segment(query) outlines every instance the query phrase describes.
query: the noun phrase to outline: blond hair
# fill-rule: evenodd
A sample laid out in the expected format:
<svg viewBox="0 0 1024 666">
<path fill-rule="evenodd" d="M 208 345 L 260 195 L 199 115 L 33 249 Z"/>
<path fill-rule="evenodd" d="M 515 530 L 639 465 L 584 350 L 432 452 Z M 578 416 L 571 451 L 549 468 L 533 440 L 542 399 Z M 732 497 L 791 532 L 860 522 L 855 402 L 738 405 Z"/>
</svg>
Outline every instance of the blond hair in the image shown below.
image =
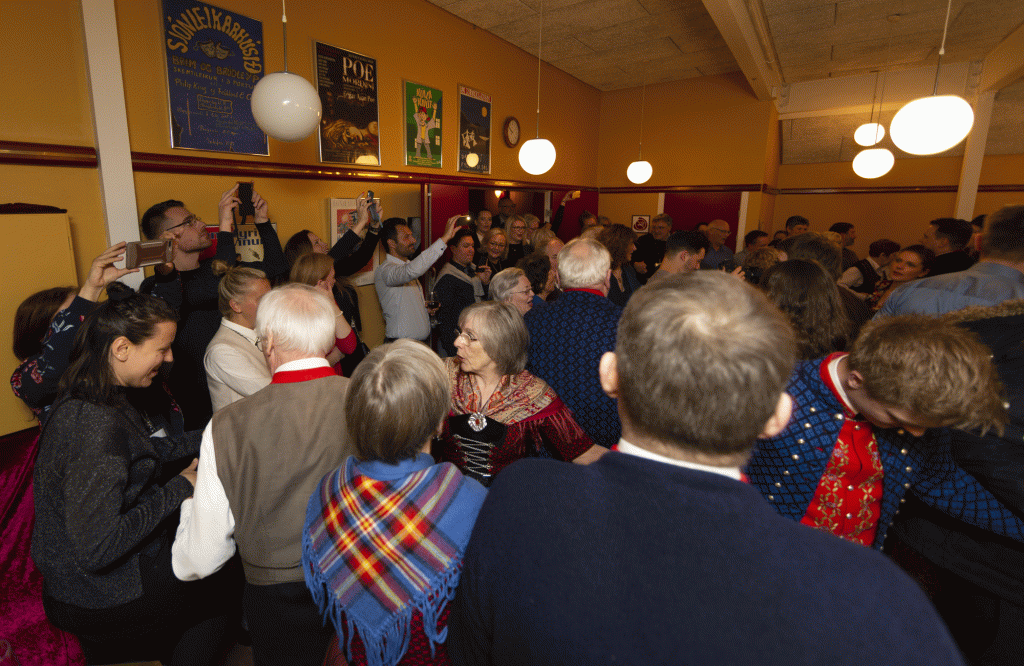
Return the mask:
<svg viewBox="0 0 1024 666">
<path fill-rule="evenodd" d="M 239 266 L 231 267 L 221 260 L 217 260 L 212 263 L 211 269 L 214 274 L 221 277 L 218 287 L 218 308 L 223 317 L 229 317 L 233 312 L 230 301 L 240 302 L 250 293 L 256 280 L 267 280 L 269 286 L 269 281 L 265 273 L 261 270 L 249 267 Z"/>
<path fill-rule="evenodd" d="M 993 428 L 1000 432 L 1008 420 L 1001 394 L 1002 389 L 989 350 L 974 333 L 951 322 L 922 315 L 908 315 L 873 321 L 865 326 L 851 348 L 848 359 L 849 369 L 862 375 L 864 389 L 870 398 L 881 403 L 910 411 L 932 426 L 988 429 Z"/>
<path fill-rule="evenodd" d="M 300 256 L 292 266 L 289 277 L 291 282 L 314 286 L 320 281 L 326 279 L 334 265 L 334 261 L 329 255 L 311 252 Z"/>
</svg>

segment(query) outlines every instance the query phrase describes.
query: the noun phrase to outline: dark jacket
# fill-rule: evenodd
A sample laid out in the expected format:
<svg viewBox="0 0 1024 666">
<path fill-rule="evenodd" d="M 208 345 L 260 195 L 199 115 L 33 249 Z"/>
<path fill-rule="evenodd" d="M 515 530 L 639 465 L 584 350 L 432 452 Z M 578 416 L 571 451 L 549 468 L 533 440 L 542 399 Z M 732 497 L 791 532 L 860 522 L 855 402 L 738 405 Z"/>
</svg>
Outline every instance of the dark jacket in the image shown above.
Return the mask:
<svg viewBox="0 0 1024 666">
<path fill-rule="evenodd" d="M 463 563 L 463 572 L 448 624 L 448 648 L 455 664 L 799 664 L 803 666 L 938 666 L 964 663 L 934 609 L 917 586 L 883 556 L 777 516 L 752 487 L 717 474 L 687 469 L 612 451 L 588 467 L 528 458 L 510 465 L 496 479 L 480 512 Z"/>
<path fill-rule="evenodd" d="M 606 351 L 614 351 L 618 324 L 622 309 L 607 298 L 584 291 L 568 290 L 555 301 L 527 312 L 524 318 L 531 339 L 527 369 L 536 376 L 546 381 L 572 412 L 576 420 L 595 443 L 609 448 L 618 441 L 621 431 L 617 403 L 606 395 L 600 386 L 597 369 L 600 358 Z"/>
<path fill-rule="evenodd" d="M 78 607 L 98 609 L 110 608 L 139 598 L 143 593 L 139 569 L 139 554 L 153 554 L 173 540 L 176 520 L 172 520 L 184 499 L 192 495 L 192 483 L 178 474 L 165 481 L 165 463 L 198 454 L 201 432 L 197 430 L 180 437 L 152 437 L 153 428 L 121 393 L 112 404 L 97 404 L 74 398 L 61 400 L 52 407 L 42 431 L 34 476 L 35 513 L 36 521 L 32 539 L 32 557 L 44 578 L 45 595 Z"/>
</svg>

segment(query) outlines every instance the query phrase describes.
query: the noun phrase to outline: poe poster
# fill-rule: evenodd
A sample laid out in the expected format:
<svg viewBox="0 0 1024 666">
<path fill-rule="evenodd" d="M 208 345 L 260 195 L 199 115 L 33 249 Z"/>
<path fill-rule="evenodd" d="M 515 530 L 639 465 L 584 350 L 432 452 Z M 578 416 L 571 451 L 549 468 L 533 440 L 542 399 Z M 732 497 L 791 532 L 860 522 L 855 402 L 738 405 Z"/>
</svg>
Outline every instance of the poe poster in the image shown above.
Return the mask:
<svg viewBox="0 0 1024 666">
<path fill-rule="evenodd" d="M 375 59 L 314 41 L 317 87 L 323 110 L 319 134 L 320 160 L 324 162 L 365 165 L 380 165 L 377 82 L 377 67 Z"/>
<path fill-rule="evenodd" d="M 405 136 L 405 165 L 435 168 L 442 168 L 442 91 L 408 81 L 404 84 L 405 116 L 406 127 Z"/>
<path fill-rule="evenodd" d="M 491 130 L 491 95 L 460 85 L 459 157 L 458 171 L 485 174 L 490 174 L 490 155 L 489 146 Z"/>
<path fill-rule="evenodd" d="M 194 0 L 162 0 L 171 142 L 173 148 L 192 149 L 258 155 L 269 155 L 267 137 L 257 125 L 251 113 L 251 91 L 264 73 L 262 22 Z"/>
</svg>

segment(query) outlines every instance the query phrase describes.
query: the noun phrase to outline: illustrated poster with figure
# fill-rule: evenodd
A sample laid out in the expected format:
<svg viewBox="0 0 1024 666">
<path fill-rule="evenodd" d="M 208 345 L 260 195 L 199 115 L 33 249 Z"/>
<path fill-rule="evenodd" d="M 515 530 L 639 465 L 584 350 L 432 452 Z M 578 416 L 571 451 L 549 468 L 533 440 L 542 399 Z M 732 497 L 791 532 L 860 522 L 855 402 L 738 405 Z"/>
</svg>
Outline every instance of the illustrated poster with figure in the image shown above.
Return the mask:
<svg viewBox="0 0 1024 666">
<path fill-rule="evenodd" d="M 322 115 L 319 133 L 320 161 L 325 162 L 366 165 L 380 165 L 380 150 L 377 84 L 377 65 L 375 59 L 314 41 L 314 55 L 317 87 L 322 105 Z"/>
<path fill-rule="evenodd" d="M 269 155 L 268 140 L 253 118 L 250 101 L 252 90 L 264 74 L 262 22 L 194 0 L 163 0 L 163 33 L 167 77 L 171 146 L 175 148 L 227 152 L 239 154 Z"/>
<path fill-rule="evenodd" d="M 491 131 L 491 95 L 460 85 L 459 156 L 458 171 L 485 174 L 490 174 L 490 152 L 489 147 Z"/>
<path fill-rule="evenodd" d="M 406 81 L 404 85 L 405 115 L 406 126 L 405 137 L 405 164 L 411 166 L 442 168 L 442 94 L 440 90 L 412 82 Z"/>
</svg>

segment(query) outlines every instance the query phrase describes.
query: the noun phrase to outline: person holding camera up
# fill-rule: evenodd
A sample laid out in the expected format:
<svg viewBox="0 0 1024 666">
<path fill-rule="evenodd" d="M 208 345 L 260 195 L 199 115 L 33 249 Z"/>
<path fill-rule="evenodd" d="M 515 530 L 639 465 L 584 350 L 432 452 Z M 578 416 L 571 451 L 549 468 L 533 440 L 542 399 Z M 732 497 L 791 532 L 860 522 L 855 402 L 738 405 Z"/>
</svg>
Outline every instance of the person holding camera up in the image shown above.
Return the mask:
<svg viewBox="0 0 1024 666">
<path fill-rule="evenodd" d="M 485 265 L 479 269 L 472 263 L 474 253 L 473 232 L 468 228 L 460 228 L 448 242 L 451 252 L 451 260 L 442 268 L 434 285 L 434 292 L 441 306 L 438 312 L 438 334 L 440 346 L 444 356 L 456 356 L 455 341 L 458 334 L 458 323 L 459 315 L 465 307 L 482 300 L 491 276 L 491 268 Z"/>
</svg>

